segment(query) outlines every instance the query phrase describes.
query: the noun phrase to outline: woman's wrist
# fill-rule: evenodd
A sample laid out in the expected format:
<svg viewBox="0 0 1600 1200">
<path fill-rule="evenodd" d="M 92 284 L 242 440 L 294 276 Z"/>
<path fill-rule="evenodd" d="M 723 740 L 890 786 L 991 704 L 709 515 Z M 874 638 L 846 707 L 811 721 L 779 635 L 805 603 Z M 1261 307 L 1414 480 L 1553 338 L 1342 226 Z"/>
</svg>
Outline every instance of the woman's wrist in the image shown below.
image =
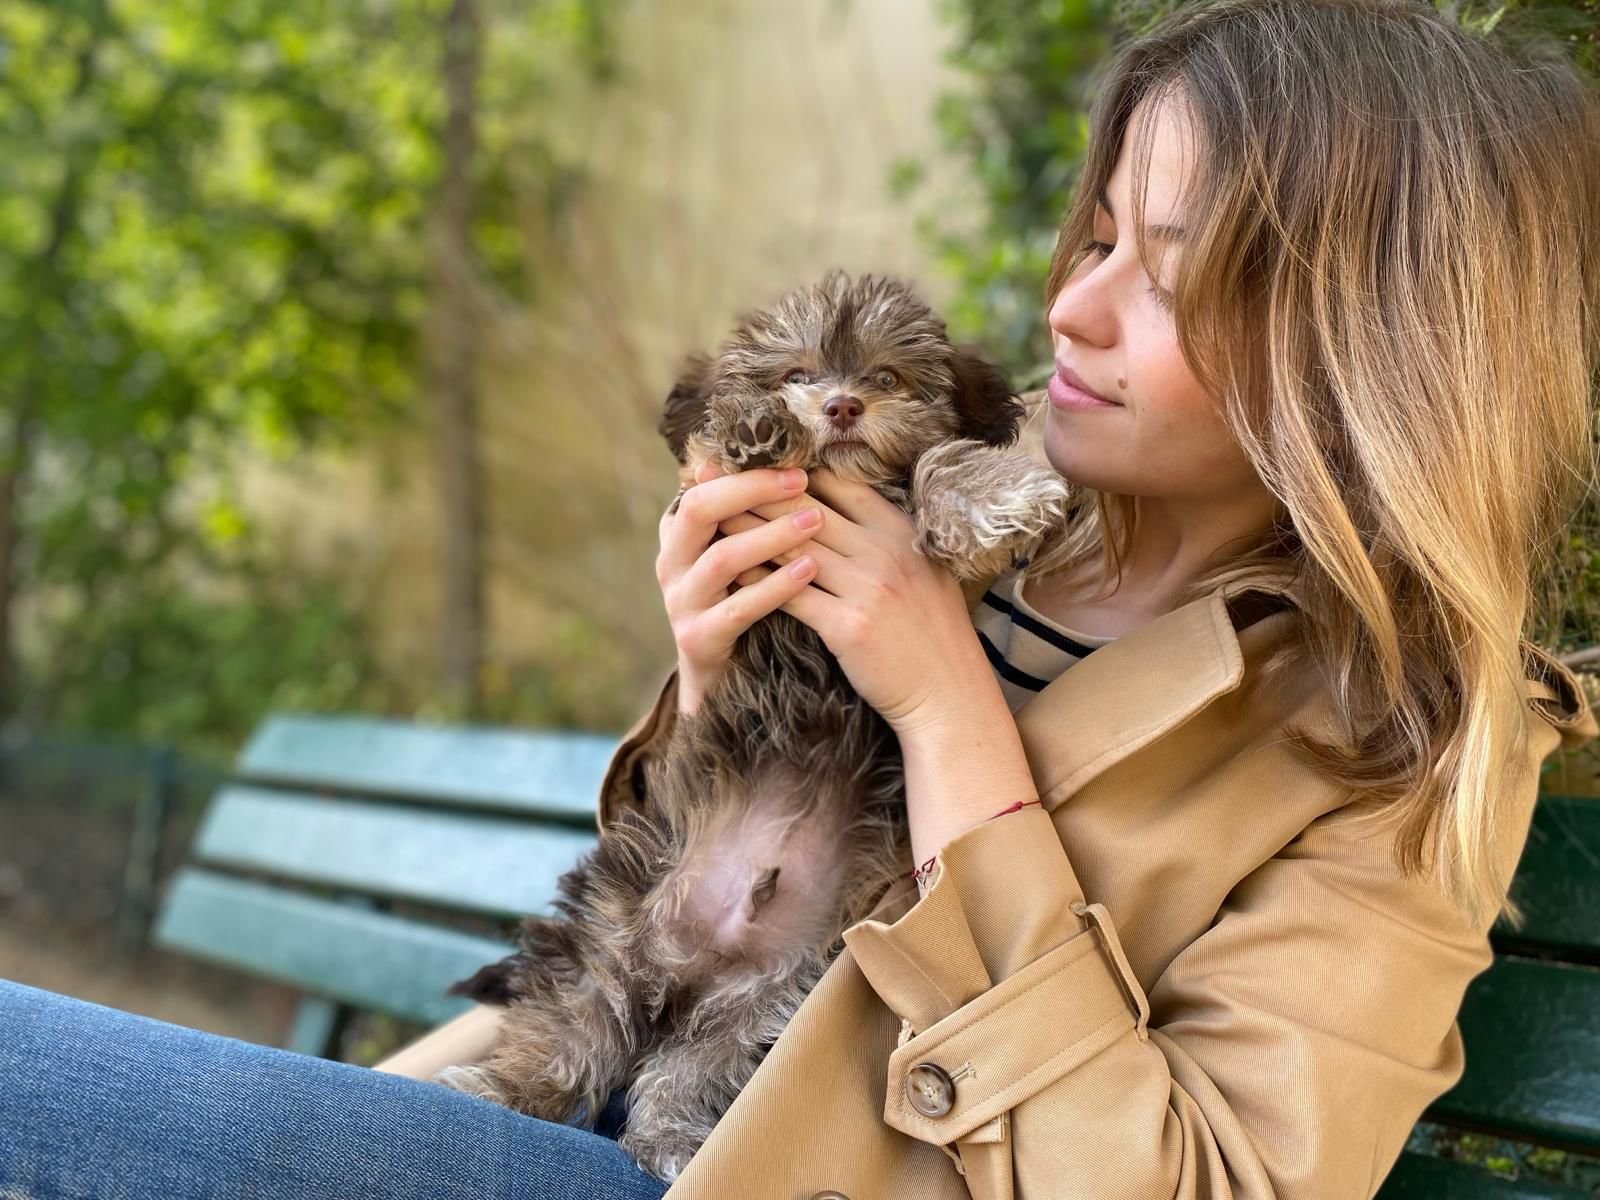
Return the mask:
<svg viewBox="0 0 1600 1200">
<path fill-rule="evenodd" d="M 693 668 L 688 666 L 680 659 L 678 663 L 677 708 L 678 715 L 691 715 L 699 708 L 712 681 Z"/>
<path fill-rule="evenodd" d="M 986 685 L 968 690 L 964 709 L 952 707 L 899 731 L 914 863 L 923 863 L 951 840 L 1009 807 L 1040 799 L 1015 723 L 991 674 Z"/>
</svg>

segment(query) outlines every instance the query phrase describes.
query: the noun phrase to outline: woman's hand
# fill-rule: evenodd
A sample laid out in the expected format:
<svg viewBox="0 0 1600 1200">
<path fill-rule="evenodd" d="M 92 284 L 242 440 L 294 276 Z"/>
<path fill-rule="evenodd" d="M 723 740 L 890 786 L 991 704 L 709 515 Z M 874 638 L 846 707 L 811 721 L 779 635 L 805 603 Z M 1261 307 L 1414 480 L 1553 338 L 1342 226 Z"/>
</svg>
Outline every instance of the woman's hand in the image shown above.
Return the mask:
<svg viewBox="0 0 1600 1200">
<path fill-rule="evenodd" d="M 907 808 L 914 861 L 923 863 L 953 838 L 1015 803 L 1039 799 L 1017 728 L 974 630 L 959 581 L 913 548 L 914 527 L 910 518 L 868 486 L 843 480 L 823 467 L 811 472 L 810 487 L 822 500 L 803 495 L 798 502 L 818 507 L 824 521 L 805 547 L 777 553 L 778 572 L 757 563 L 740 572 L 734 580 L 754 590 L 773 586 L 787 560 L 802 552 L 817 561 L 815 583 L 801 585 L 777 605 L 818 632 L 858 692 L 896 731 L 904 757 Z M 733 537 L 758 537 L 763 530 L 785 525 L 796 501 L 784 500 L 725 517 L 718 526 Z M 715 468 L 707 466 L 701 477 L 717 483 Z"/>
<path fill-rule="evenodd" d="M 737 637 L 756 621 L 771 612 L 805 588 L 815 569 L 809 557 L 801 557 L 814 530 L 785 519 L 762 521 L 713 543 L 720 522 L 756 506 L 775 517 L 816 508 L 805 494 L 805 472 L 760 468 L 696 483 L 681 495 L 676 512 L 664 512 L 659 524 L 660 549 L 655 571 L 678 652 L 678 711 L 691 714 L 722 671 Z M 782 555 L 788 567 L 753 585 L 729 592 L 737 575 Z"/>
<path fill-rule="evenodd" d="M 991 672 L 972 627 L 967 603 L 956 578 L 913 548 L 915 529 L 910 517 L 867 485 L 844 480 L 824 467 L 811 471 L 809 488 L 821 501 L 803 497 L 821 511 L 822 523 L 802 552 L 816 561 L 815 582 L 795 587 L 774 584 L 774 570 L 751 562 L 734 579 L 755 589 L 778 588 L 786 593 L 777 606 L 818 632 L 859 694 L 900 734 L 959 717 L 976 681 L 994 686 Z M 724 517 L 718 527 L 733 536 L 757 536 L 764 527 L 787 526 L 785 505 L 757 504 L 752 511 Z M 772 558 L 780 567 L 801 551 L 785 549 Z M 708 465 L 701 472 L 715 481 L 716 468 Z"/>
</svg>

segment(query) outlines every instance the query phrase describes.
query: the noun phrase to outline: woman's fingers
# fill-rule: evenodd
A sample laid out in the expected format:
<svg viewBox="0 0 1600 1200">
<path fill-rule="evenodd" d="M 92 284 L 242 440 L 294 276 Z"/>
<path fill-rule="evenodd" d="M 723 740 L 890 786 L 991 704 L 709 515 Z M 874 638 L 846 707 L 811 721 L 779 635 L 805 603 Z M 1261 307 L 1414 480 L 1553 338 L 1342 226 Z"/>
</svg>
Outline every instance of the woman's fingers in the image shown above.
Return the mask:
<svg viewBox="0 0 1600 1200">
<path fill-rule="evenodd" d="M 796 595 L 804 591 L 815 572 L 815 562 L 807 555 L 779 570 L 757 566 L 739 573 L 753 582 L 738 587 L 723 599 L 703 612 L 694 622 L 694 627 L 686 636 L 691 644 L 691 653 L 708 657 L 725 656 L 742 633 L 763 617 L 791 602 Z M 679 639 L 681 649 L 684 639 Z"/>
<path fill-rule="evenodd" d="M 668 604 L 669 617 L 678 612 L 689 614 L 709 608 L 719 602 L 741 572 L 793 552 L 810 541 L 820 523 L 820 514 L 809 508 L 775 521 L 763 521 L 756 527 L 713 541 L 669 589 Z M 809 524 L 797 519 L 809 517 Z"/>
<path fill-rule="evenodd" d="M 801 494 L 805 486 L 805 472 L 759 468 L 730 475 L 718 476 L 692 486 L 678 498 L 676 512 L 664 512 L 659 524 L 660 548 L 656 565 L 658 582 L 664 589 L 690 568 L 710 544 L 720 522 L 735 514 Z"/>
<path fill-rule="evenodd" d="M 815 629 L 822 627 L 824 622 L 836 618 L 838 599 L 821 586 L 816 575 L 811 574 L 808 581 L 794 590 L 777 606 Z M 790 568 L 782 568 L 776 571 L 766 566 L 758 566 L 741 573 L 738 582 L 743 591 L 772 582 L 770 576 L 786 574 Z"/>
<path fill-rule="evenodd" d="M 803 489 L 792 496 L 777 501 L 752 506 L 748 511 L 768 520 L 775 520 L 810 505 L 822 508 L 825 519 L 823 529 L 832 535 L 843 523 L 837 520 L 839 514 L 820 501 L 816 495 L 807 494 Z M 696 476 L 697 483 L 720 477 L 723 473 L 713 462 L 706 462 L 697 469 Z M 816 468 L 807 473 L 807 487 L 820 476 L 838 479 L 825 468 Z M 843 533 L 847 536 L 853 531 L 844 528 Z M 724 523 L 724 532 L 730 532 Z"/>
<path fill-rule="evenodd" d="M 838 573 L 845 564 L 845 557 L 824 543 L 822 538 L 828 534 L 827 513 L 823 508 L 824 523 L 811 531 L 810 540 L 775 554 L 763 562 L 782 567 L 805 553 L 816 561 L 817 567 L 813 582 L 816 586 L 832 591 L 837 587 Z M 748 513 L 740 513 L 721 522 L 718 528 L 726 537 L 789 520 L 792 514 L 784 514 L 769 521 Z M 735 577 L 742 584 L 749 580 Z"/>
</svg>

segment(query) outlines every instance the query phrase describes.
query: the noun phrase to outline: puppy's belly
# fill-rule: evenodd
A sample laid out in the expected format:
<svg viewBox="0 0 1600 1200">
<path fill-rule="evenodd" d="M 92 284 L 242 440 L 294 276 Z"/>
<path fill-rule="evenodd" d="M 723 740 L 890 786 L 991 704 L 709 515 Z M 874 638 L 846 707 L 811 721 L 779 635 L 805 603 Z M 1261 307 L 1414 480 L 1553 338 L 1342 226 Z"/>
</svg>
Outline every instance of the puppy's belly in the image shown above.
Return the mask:
<svg viewBox="0 0 1600 1200">
<path fill-rule="evenodd" d="M 669 918 L 686 951 L 710 951 L 719 958 L 764 963 L 798 949 L 826 946 L 836 935 L 837 905 L 844 866 L 839 813 L 825 805 L 800 813 L 791 794 L 776 793 L 755 799 L 740 811 L 720 811 L 691 838 L 682 862 L 666 882 Z"/>
</svg>

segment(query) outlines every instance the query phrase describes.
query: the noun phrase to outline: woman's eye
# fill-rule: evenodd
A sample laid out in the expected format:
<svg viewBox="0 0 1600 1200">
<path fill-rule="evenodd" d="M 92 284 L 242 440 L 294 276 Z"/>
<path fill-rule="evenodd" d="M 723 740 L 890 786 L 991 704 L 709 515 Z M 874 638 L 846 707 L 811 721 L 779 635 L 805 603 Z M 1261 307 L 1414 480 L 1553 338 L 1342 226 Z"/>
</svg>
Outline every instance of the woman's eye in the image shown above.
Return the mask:
<svg viewBox="0 0 1600 1200">
<path fill-rule="evenodd" d="M 1150 295 L 1164 310 L 1171 311 L 1175 308 L 1174 296 L 1152 284 L 1148 286 L 1147 290 Z M 1097 241 L 1090 241 L 1081 248 L 1091 254 L 1098 254 L 1103 257 L 1109 255 L 1114 249 L 1113 245 Z"/>
<path fill-rule="evenodd" d="M 797 368 L 788 372 L 784 377 L 783 382 L 787 384 L 796 384 L 809 385 L 813 380 L 808 370 Z"/>
<path fill-rule="evenodd" d="M 877 373 L 875 377 L 875 381 L 881 388 L 888 389 L 895 387 L 899 381 L 897 375 L 892 371 L 885 369 Z"/>
</svg>

